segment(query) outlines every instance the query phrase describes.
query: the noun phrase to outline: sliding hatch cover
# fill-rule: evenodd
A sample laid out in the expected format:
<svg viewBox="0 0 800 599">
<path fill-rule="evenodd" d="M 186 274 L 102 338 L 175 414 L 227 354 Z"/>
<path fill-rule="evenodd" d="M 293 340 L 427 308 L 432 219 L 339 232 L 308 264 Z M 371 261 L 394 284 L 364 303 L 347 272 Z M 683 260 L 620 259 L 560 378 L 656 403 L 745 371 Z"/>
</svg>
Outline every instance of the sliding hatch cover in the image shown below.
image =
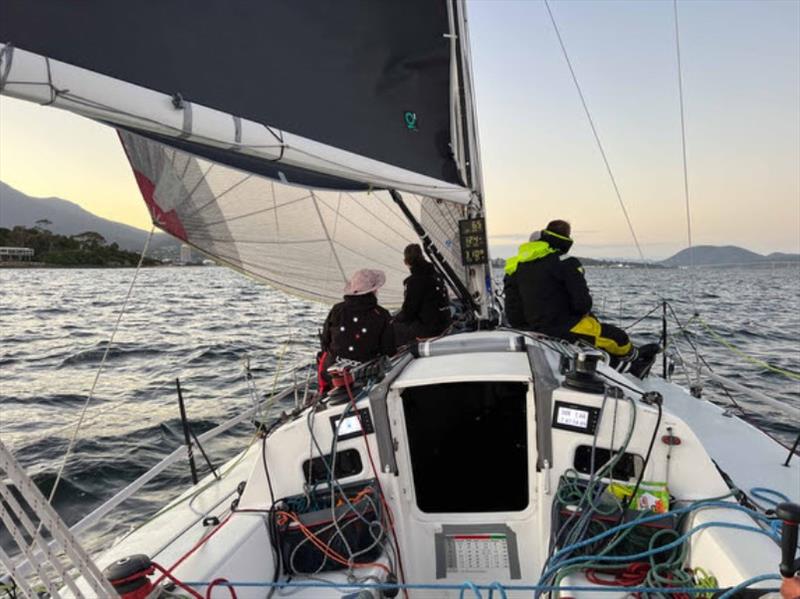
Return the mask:
<svg viewBox="0 0 800 599">
<path fill-rule="evenodd" d="M 406 388 L 401 392 L 417 507 L 424 513 L 490 513 L 523 511 L 529 504 L 529 473 L 526 402 L 528 384 L 523 382 L 501 381 L 476 381 L 470 382 L 445 383 Z"/>
</svg>

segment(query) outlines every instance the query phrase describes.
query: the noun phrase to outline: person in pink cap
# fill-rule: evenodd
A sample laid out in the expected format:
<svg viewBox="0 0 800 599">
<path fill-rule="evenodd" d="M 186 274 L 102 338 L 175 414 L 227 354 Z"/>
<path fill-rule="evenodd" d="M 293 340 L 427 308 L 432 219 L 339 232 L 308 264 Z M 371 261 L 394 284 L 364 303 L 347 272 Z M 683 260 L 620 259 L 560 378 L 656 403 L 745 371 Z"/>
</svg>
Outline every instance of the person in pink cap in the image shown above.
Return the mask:
<svg viewBox="0 0 800 599">
<path fill-rule="evenodd" d="M 325 321 L 321 335 L 322 352 L 319 363 L 320 384 L 323 382 L 325 368 L 339 358 L 361 362 L 365 362 L 382 355 L 393 355 L 396 350 L 394 334 L 390 313 L 378 304 L 376 292 L 386 281 L 385 273 L 380 270 L 363 269 L 355 272 L 347 283 L 344 290 L 344 301 L 333 306 Z"/>
</svg>

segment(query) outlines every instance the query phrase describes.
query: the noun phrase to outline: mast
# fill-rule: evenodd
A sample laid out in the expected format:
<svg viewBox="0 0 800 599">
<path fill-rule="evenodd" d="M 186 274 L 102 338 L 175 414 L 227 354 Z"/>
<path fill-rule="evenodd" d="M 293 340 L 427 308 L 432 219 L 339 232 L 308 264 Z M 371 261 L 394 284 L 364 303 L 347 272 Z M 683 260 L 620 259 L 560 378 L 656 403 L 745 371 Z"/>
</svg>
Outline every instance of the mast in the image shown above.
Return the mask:
<svg viewBox="0 0 800 599">
<path fill-rule="evenodd" d="M 454 144 L 457 158 L 463 157 L 464 162 L 462 172 L 467 176 L 467 185 L 473 190 L 467 209 L 468 218 L 485 218 L 484 192 L 476 111 L 475 96 L 466 8 L 466 0 L 453 0 L 448 5 L 451 15 L 452 39 L 456 64 L 453 70 L 457 75 L 455 82 L 457 88 L 453 91 L 460 100 L 454 112 L 459 121 L 452 131 L 461 133 L 461 144 Z M 482 317 L 489 318 L 493 303 L 493 283 L 491 273 L 490 257 L 487 250 L 487 261 L 482 265 L 468 266 L 467 287 L 477 306 Z"/>
</svg>

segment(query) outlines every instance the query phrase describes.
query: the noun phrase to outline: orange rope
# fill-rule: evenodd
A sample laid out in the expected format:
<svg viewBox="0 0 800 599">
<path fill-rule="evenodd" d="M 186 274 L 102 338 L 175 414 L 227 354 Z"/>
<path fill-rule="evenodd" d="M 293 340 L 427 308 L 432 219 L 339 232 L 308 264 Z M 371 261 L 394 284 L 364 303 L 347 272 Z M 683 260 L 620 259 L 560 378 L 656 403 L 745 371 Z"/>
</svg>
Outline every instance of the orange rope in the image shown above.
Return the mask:
<svg viewBox="0 0 800 599">
<path fill-rule="evenodd" d="M 380 568 L 389 573 L 390 571 L 387 566 L 379 562 L 357 563 L 350 564 L 345 558 L 335 551 L 302 523 L 296 515 L 290 512 L 278 511 L 278 515 L 292 520 L 309 540 L 316 547 L 325 555 L 331 559 L 347 567 L 362 568 L 375 566 Z"/>
</svg>

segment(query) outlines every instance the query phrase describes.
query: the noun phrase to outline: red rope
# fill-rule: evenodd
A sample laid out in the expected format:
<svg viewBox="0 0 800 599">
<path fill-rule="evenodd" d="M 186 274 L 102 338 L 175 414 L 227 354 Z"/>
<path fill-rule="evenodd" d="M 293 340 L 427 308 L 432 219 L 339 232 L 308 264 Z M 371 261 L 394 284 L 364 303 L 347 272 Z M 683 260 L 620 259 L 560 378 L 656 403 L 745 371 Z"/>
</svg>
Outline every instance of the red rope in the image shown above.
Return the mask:
<svg viewBox="0 0 800 599">
<path fill-rule="evenodd" d="M 162 573 L 162 574 L 153 586 L 155 587 L 165 576 L 196 599 L 204 599 L 202 595 L 175 577 L 170 571 L 165 569 L 157 563 L 152 562 L 153 566 Z"/>
<path fill-rule="evenodd" d="M 230 593 L 231 599 L 237 599 L 236 593 L 233 587 L 226 578 L 222 578 L 215 579 L 208 585 L 205 597 L 205 599 L 211 599 L 211 592 L 214 586 L 221 585 L 225 585 Z"/>
<path fill-rule="evenodd" d="M 163 574 L 155 581 L 154 586 L 158 585 L 166 576 L 184 588 L 186 588 L 172 576 L 172 572 L 186 560 L 190 556 L 220 530 L 230 519 L 233 514 L 229 514 L 222 522 L 209 533 L 198 541 L 192 548 L 174 563 L 171 567 L 166 570 L 154 563 L 153 563 Z M 193 594 L 196 598 L 203 599 L 201 595 L 192 589 L 188 588 L 186 589 Z"/>
<path fill-rule="evenodd" d="M 585 574 L 588 581 L 596 585 L 609 586 L 621 586 L 626 587 L 641 586 L 645 579 L 650 568 L 649 564 L 645 562 L 634 562 L 622 570 L 615 570 L 613 571 L 590 568 L 586 570 Z M 599 576 L 602 574 L 606 576 Z"/>
</svg>

